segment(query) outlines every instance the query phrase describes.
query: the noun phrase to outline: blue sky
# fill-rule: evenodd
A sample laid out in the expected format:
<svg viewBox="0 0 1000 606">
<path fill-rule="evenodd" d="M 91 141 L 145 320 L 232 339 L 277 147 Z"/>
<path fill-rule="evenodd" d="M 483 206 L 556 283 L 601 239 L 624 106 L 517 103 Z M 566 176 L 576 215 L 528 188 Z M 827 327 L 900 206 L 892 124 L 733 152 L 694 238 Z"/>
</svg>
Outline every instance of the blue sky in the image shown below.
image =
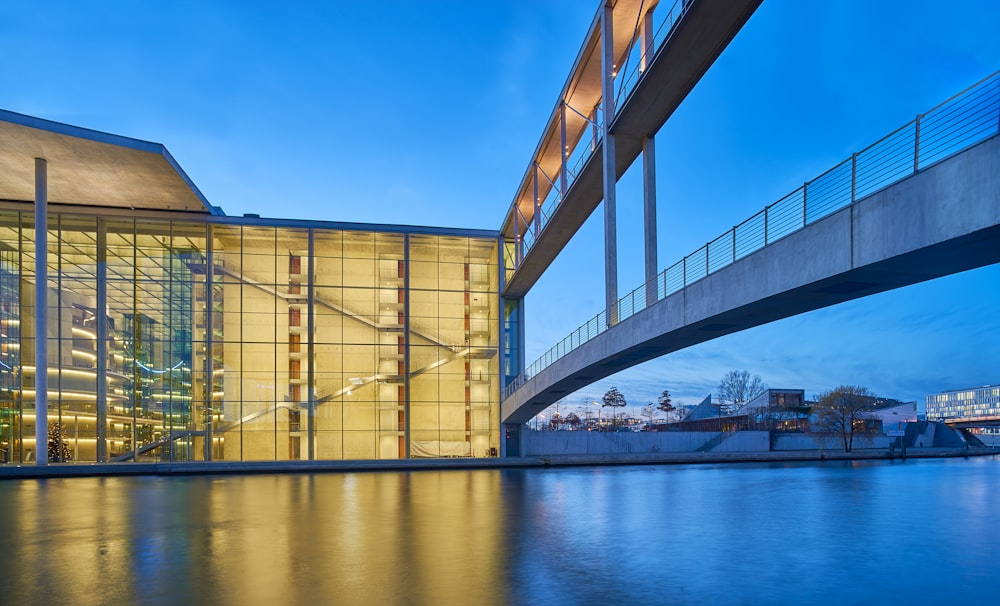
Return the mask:
<svg viewBox="0 0 1000 606">
<path fill-rule="evenodd" d="M 595 0 L 378 2 L 35 2 L 8 0 L 0 10 L 0 108 L 163 143 L 213 204 L 235 214 L 498 229 L 599 3 Z M 848 156 L 1000 67 L 1000 3 L 991 0 L 814 2 L 767 0 L 657 136 L 659 260 L 664 268 Z M 695 403 L 713 390 L 726 370 L 747 368 L 775 387 L 804 388 L 809 396 L 844 383 L 863 385 L 882 395 L 921 402 L 929 392 L 1000 382 L 996 341 L 1000 331 L 1000 267 L 993 266 L 825 309 L 722 338 L 619 373 L 565 399 L 573 406 L 616 385 L 637 406 L 668 387 L 680 403 Z M 600 310 L 603 299 L 603 269 L 601 212 L 596 212 L 527 298 L 528 362 Z M 619 185 L 619 281 L 622 295 L 642 282 L 641 202 L 638 170 L 630 170 Z"/>
</svg>

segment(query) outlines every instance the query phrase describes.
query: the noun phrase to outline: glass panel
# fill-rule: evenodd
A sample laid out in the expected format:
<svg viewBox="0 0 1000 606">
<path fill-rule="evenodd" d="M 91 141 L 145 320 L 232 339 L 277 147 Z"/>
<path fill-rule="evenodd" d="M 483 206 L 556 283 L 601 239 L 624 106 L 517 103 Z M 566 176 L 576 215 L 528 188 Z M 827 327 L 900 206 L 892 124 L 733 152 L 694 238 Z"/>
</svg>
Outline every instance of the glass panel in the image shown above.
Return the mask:
<svg viewBox="0 0 1000 606">
<path fill-rule="evenodd" d="M 49 417 L 56 433 L 54 460 L 96 461 L 100 436 L 106 432 L 107 457 L 119 461 L 188 460 L 275 460 L 308 458 L 310 434 L 317 459 L 401 458 L 408 456 L 488 456 L 499 438 L 497 240 L 315 229 L 311 257 L 308 230 L 58 213 L 50 216 Z M 0 213 L 0 462 L 20 462 L 34 459 L 33 362 L 34 313 L 32 214 Z M 102 426 L 98 399 L 106 391 L 106 419 Z M 106 274 L 105 289 L 97 288 L 101 273 Z M 104 314 L 97 298 L 106 291 Z"/>
<path fill-rule="evenodd" d="M 498 428 L 498 312 L 496 241 L 446 236 L 413 236 L 411 242 L 410 333 L 411 457 L 489 456 L 498 445 L 494 433 Z"/>
</svg>

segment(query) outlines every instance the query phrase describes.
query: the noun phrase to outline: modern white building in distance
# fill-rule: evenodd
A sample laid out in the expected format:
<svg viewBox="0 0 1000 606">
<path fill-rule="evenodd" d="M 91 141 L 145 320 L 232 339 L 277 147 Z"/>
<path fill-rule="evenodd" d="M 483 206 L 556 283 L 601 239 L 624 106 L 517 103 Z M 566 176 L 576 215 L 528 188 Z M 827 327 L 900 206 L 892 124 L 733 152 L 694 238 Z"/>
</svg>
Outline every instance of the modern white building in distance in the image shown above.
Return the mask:
<svg viewBox="0 0 1000 606">
<path fill-rule="evenodd" d="M 959 421 L 969 422 L 982 421 L 995 421 L 1000 418 L 1000 385 L 988 385 L 984 386 L 946 391 L 926 396 L 926 414 L 928 420 Z"/>
</svg>

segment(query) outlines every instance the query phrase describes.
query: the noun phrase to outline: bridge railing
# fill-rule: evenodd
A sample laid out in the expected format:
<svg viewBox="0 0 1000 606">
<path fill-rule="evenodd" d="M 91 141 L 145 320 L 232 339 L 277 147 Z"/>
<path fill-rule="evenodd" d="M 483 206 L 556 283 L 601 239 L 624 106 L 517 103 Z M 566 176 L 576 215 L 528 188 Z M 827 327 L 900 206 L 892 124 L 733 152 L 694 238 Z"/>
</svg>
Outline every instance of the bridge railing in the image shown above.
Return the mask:
<svg viewBox="0 0 1000 606">
<path fill-rule="evenodd" d="M 589 134 L 585 132 L 567 152 L 563 159 L 566 179 L 566 191 L 562 190 L 558 175 L 541 174 L 539 178 L 548 180 L 549 189 L 544 199 L 539 201 L 540 214 L 537 234 L 531 226 L 527 228 L 522 238 L 522 254 L 526 255 L 534 245 L 567 192 L 592 157 L 603 139 L 603 127 L 605 118 L 602 107 L 594 108 L 592 114 L 585 114 L 567 104 L 566 111 L 576 113 L 586 121 Z M 667 41 L 694 0 L 676 0 L 666 9 L 666 2 L 653 10 L 653 44 L 648 50 L 647 65 L 660 47 Z M 644 72 L 641 60 L 642 43 L 638 39 L 638 21 L 630 44 L 631 49 L 621 69 L 615 77 L 616 101 L 626 98 L 636 87 Z M 621 109 L 621 104 L 616 102 L 616 112 Z"/>
<path fill-rule="evenodd" d="M 638 287 L 618 300 L 608 314 L 602 311 L 550 349 L 505 388 L 505 398 L 539 372 L 580 345 L 661 300 L 723 268 L 851 204 L 972 146 L 1000 132 L 1000 71 L 992 75 L 928 111 L 805 184 L 662 271 L 654 280 Z"/>
<path fill-rule="evenodd" d="M 647 49 L 646 65 L 650 64 L 656 52 L 670 36 L 673 32 L 675 27 L 695 0 L 676 0 L 666 9 L 666 3 L 658 5 L 653 12 L 653 39 L 651 48 Z M 616 108 L 620 108 L 623 100 L 633 91 L 644 73 L 642 58 L 643 49 L 642 41 L 638 39 L 640 29 L 638 20 L 634 29 L 631 49 L 622 66 L 615 77 L 617 87 L 616 102 Z M 639 19 L 643 18 L 640 11 Z"/>
</svg>

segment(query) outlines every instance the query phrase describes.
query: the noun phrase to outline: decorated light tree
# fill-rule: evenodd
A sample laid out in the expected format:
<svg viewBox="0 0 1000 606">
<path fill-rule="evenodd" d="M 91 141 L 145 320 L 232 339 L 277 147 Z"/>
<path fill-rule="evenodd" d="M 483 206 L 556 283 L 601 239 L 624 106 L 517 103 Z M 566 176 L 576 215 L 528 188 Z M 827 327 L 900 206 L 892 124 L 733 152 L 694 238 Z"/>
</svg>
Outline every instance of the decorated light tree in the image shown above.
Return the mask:
<svg viewBox="0 0 1000 606">
<path fill-rule="evenodd" d="M 60 424 L 51 424 L 48 426 L 47 439 L 47 455 L 49 461 L 58 462 L 72 461 L 72 455 L 67 441 L 62 438 L 62 429 Z"/>
</svg>

